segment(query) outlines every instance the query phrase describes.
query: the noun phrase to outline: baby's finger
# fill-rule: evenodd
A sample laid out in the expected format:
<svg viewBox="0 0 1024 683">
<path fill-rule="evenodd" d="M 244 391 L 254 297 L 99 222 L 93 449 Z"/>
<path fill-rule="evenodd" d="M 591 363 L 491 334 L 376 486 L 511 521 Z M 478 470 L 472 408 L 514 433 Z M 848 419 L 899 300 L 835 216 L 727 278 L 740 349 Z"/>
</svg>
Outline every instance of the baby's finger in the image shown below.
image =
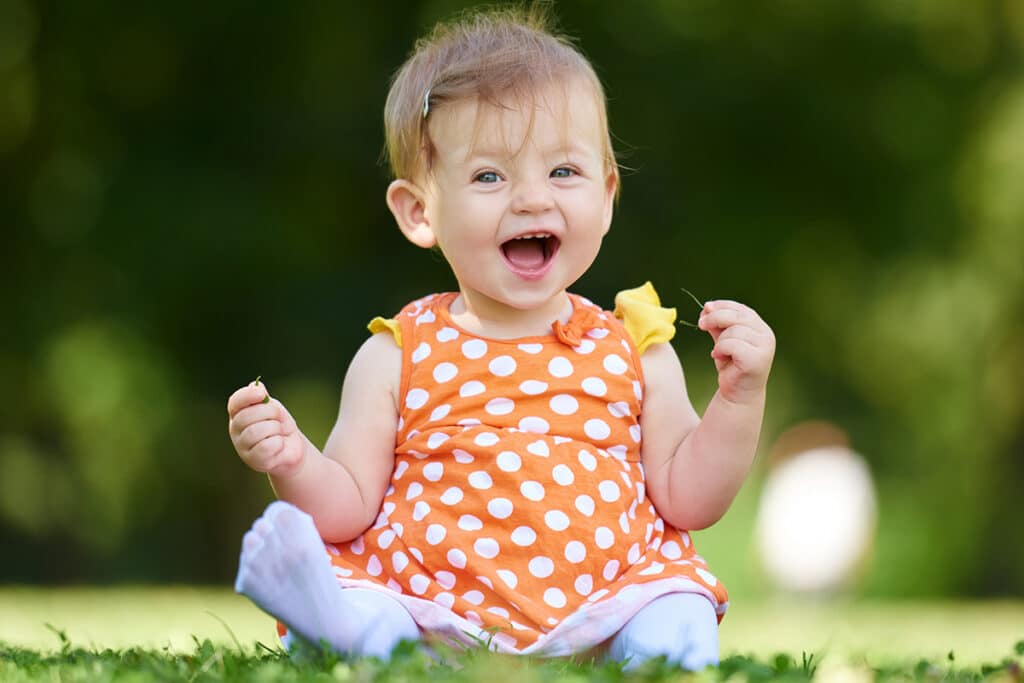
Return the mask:
<svg viewBox="0 0 1024 683">
<path fill-rule="evenodd" d="M 265 420 L 248 425 L 238 437 L 238 444 L 246 449 L 251 450 L 262 441 L 270 437 L 282 435 L 282 425 L 280 421 L 276 420 Z"/>
<path fill-rule="evenodd" d="M 262 383 L 254 384 L 250 384 L 235 391 L 229 398 L 227 406 L 228 414 L 233 416 L 246 407 L 262 403 L 269 397 L 266 387 Z"/>
<path fill-rule="evenodd" d="M 267 404 L 260 402 L 246 406 L 233 416 L 229 421 L 229 433 L 234 437 L 239 436 L 249 425 L 266 420 L 280 420 L 282 415 L 281 405 L 277 402 L 273 401 Z"/>
<path fill-rule="evenodd" d="M 250 466 L 259 471 L 267 471 L 273 468 L 273 463 L 277 455 L 284 447 L 285 442 L 283 437 L 279 435 L 272 435 L 261 440 L 251 448 L 252 460 L 250 460 Z"/>
</svg>

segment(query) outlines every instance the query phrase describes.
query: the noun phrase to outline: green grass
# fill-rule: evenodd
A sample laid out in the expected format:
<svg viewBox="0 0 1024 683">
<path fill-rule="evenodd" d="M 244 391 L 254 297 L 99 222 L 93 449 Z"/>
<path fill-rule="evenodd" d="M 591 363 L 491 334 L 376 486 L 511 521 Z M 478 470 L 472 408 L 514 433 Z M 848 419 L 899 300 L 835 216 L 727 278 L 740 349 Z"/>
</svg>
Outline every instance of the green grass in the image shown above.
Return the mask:
<svg viewBox="0 0 1024 683">
<path fill-rule="evenodd" d="M 241 598 L 221 589 L 139 588 L 106 589 L 0 589 L 0 681 L 350 681 L 461 681 L 480 683 L 619 681 L 811 681 L 846 683 L 887 680 L 970 681 L 1020 681 L 1024 647 L 1024 603 L 836 603 L 802 604 L 787 602 L 735 605 L 721 627 L 723 665 L 697 674 L 686 674 L 657 662 L 627 676 L 614 664 L 597 665 L 501 656 L 481 651 L 451 655 L 449 665 L 437 665 L 418 647 L 405 648 L 389 665 L 367 660 L 351 661 L 329 656 L 308 656 L 299 664 L 280 652 L 271 621 Z"/>
</svg>

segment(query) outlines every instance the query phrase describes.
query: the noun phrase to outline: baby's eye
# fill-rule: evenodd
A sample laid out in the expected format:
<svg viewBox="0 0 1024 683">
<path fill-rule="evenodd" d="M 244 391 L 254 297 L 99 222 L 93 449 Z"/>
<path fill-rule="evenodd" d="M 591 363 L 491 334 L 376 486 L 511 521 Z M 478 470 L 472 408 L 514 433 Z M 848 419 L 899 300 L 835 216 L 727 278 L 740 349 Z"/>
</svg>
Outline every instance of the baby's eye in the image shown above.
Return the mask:
<svg viewBox="0 0 1024 683">
<path fill-rule="evenodd" d="M 555 169 L 551 173 L 551 177 L 556 178 L 568 178 L 576 175 L 576 171 L 572 168 L 563 166 Z"/>
<path fill-rule="evenodd" d="M 496 172 L 490 171 L 486 171 L 480 173 L 475 176 L 474 181 L 478 182 L 487 183 L 495 183 L 500 180 L 500 176 Z"/>
</svg>

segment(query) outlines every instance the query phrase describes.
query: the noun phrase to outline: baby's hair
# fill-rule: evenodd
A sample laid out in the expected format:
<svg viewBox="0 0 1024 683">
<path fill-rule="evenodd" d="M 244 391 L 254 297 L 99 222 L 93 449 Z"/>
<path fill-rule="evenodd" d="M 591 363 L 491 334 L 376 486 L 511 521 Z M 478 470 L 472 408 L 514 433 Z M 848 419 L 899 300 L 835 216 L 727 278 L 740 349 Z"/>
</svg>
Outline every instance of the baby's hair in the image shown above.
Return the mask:
<svg viewBox="0 0 1024 683">
<path fill-rule="evenodd" d="M 605 161 L 608 171 L 619 175 L 608 129 L 604 90 L 592 66 L 567 36 L 554 32 L 546 2 L 535 2 L 528 7 L 509 7 L 472 10 L 451 21 L 439 23 L 428 35 L 417 41 L 410 56 L 393 77 L 384 112 L 387 157 L 394 178 L 412 178 L 431 169 L 435 151 L 428 130 L 429 118 L 446 104 L 472 99 L 500 108 L 510 99 L 516 101 L 534 99 L 544 87 L 558 83 L 564 86 L 573 79 L 580 79 L 593 88 L 604 133 Z"/>
</svg>

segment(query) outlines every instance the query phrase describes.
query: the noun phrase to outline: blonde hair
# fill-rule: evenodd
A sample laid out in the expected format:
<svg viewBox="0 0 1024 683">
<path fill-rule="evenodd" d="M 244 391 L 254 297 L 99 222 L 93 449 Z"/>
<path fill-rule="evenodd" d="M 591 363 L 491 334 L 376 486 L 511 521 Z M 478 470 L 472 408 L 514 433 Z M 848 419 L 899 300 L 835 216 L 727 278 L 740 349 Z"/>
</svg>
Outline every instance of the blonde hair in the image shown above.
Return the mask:
<svg viewBox="0 0 1024 683">
<path fill-rule="evenodd" d="M 604 90 L 592 66 L 567 36 L 555 33 L 545 4 L 536 2 L 527 9 L 517 7 L 471 11 L 452 21 L 440 23 L 426 36 L 417 41 L 411 55 L 393 77 L 384 112 L 387 158 L 395 178 L 412 178 L 431 169 L 434 151 L 428 128 L 429 115 L 450 103 L 472 99 L 498 107 L 508 98 L 519 100 L 536 97 L 540 89 L 554 82 L 579 78 L 593 88 L 604 136 L 605 167 L 618 178 L 618 170 L 608 125 Z"/>
</svg>

